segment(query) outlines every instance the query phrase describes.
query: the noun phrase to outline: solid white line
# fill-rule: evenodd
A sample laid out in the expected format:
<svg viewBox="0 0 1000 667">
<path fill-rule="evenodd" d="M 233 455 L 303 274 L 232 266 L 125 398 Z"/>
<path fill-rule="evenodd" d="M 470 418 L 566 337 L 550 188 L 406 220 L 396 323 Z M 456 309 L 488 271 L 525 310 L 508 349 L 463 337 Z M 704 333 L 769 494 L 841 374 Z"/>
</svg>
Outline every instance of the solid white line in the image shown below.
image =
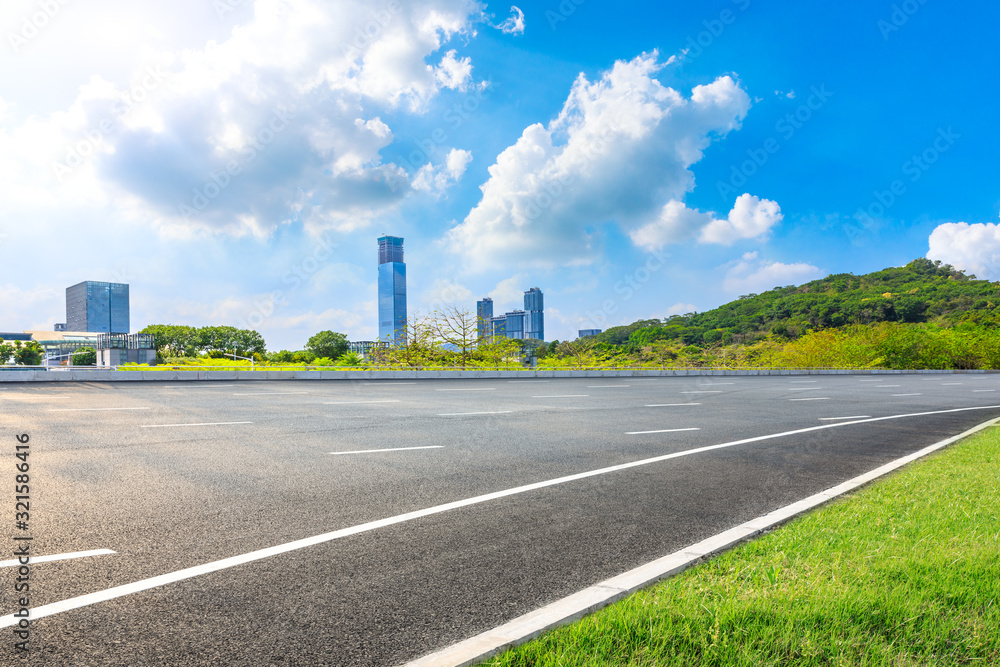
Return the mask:
<svg viewBox="0 0 1000 667">
<path fill-rule="evenodd" d="M 632 435 L 648 434 L 667 433 L 678 432 L 693 431 L 697 431 L 702 430 L 699 428 L 682 428 L 678 429 L 670 429 L 658 430 L 635 432 L 628 432 L 625 434 Z"/>
<path fill-rule="evenodd" d="M 337 405 L 360 404 L 385 403 L 395 403 L 401 401 L 394 399 L 387 399 L 385 400 L 352 401 L 325 402 L 322 404 L 329 405 Z"/>
<path fill-rule="evenodd" d="M 0 396 L 0 400 L 29 400 L 27 401 L 42 400 L 67 399 L 71 396 L 49 396 L 27 397 L 14 397 Z"/>
<path fill-rule="evenodd" d="M 797 398 L 789 399 L 789 401 L 810 401 L 827 400 L 831 399 L 828 397 L 810 397 L 806 398 Z"/>
<path fill-rule="evenodd" d="M 217 388 L 221 388 L 234 387 L 238 385 L 214 385 L 209 383 L 209 384 L 202 386 L 188 386 L 184 385 L 180 386 L 172 386 L 160 387 L 166 389 L 194 389 Z"/>
<path fill-rule="evenodd" d="M 487 411 L 485 412 L 477 412 L 455 413 L 440 413 L 436 416 L 457 416 L 476 415 L 499 414 L 509 414 L 513 411 Z"/>
<path fill-rule="evenodd" d="M 462 667 L 479 664 L 507 648 L 524 643 L 550 630 L 570 623 L 626 597 L 658 581 L 675 575 L 704 559 L 727 550 L 766 531 L 781 525 L 793 518 L 873 481 L 925 456 L 997 423 L 998 420 L 991 420 L 954 437 L 942 441 L 826 490 L 720 533 L 668 555 L 596 584 L 465 640 L 407 663 L 404 667 Z"/>
<path fill-rule="evenodd" d="M 703 390 L 699 391 L 685 391 L 679 392 L 682 394 L 701 394 L 720 393 L 724 392 L 721 390 Z"/>
<path fill-rule="evenodd" d="M 811 388 L 789 388 L 786 390 L 791 391 L 805 391 L 807 390 L 814 391 L 822 388 L 813 388 L 809 387 Z"/>
<path fill-rule="evenodd" d="M 31 555 L 29 564 L 34 564 L 89 557 L 93 556 L 114 554 L 114 551 L 107 549 L 99 549 L 97 550 L 83 551 L 36 557 Z M 21 565 L 18 559 L 0 561 L 0 568 L 12 567 Z"/>
<path fill-rule="evenodd" d="M 940 383 L 944 386 L 952 386 L 964 384 L 960 382 L 943 382 L 945 383 Z"/>
<path fill-rule="evenodd" d="M 252 393 L 235 393 L 231 395 L 236 396 L 263 396 L 286 395 L 305 395 L 311 392 L 254 392 Z"/>
<path fill-rule="evenodd" d="M 550 382 L 550 380 L 512 380 L 508 383 L 545 383 Z"/>
<path fill-rule="evenodd" d="M 815 383 L 819 382 L 814 380 L 812 381 L 790 381 L 790 383 Z"/>
<path fill-rule="evenodd" d="M 436 391 L 444 392 L 447 391 L 494 391 L 496 388 L 449 388 L 447 389 L 436 389 Z"/>
<path fill-rule="evenodd" d="M 901 386 L 902 385 L 875 385 L 875 388 L 897 388 Z"/>
<path fill-rule="evenodd" d="M 703 405 L 700 403 L 675 403 L 673 404 L 656 404 L 646 405 L 646 407 L 668 407 L 691 406 L 696 406 Z"/>
<path fill-rule="evenodd" d="M 923 395 L 920 393 L 906 393 L 902 394 L 893 394 L 892 396 L 896 397 L 913 396 L 918 396 Z"/>
<path fill-rule="evenodd" d="M 778 433 L 752 437 L 654 457 L 520 486 L 410 512 L 326 533 L 191 567 L 104 590 L 33 608 L 32 618 L 37 619 L 110 600 L 195 577 L 350 536 L 462 508 L 571 482 L 669 460 L 746 444 L 841 427 L 899 419 L 982 410 L 1000 410 L 1000 405 L 992 405 L 886 416 L 877 418 L 827 424 Z M 10 627 L 19 621 L 11 614 L 0 618 L 0 628 Z"/>
<path fill-rule="evenodd" d="M 148 410 L 152 408 L 148 407 L 121 407 L 119 408 L 100 408 L 78 409 L 50 409 L 47 411 L 56 412 L 64 412 L 87 411 L 116 411 L 139 410 Z"/>
<path fill-rule="evenodd" d="M 886 380 L 878 379 L 860 379 L 859 382 L 883 382 Z"/>
<path fill-rule="evenodd" d="M 173 424 L 151 425 L 141 425 L 140 428 L 153 428 L 176 427 L 201 426 L 226 425 L 247 424 L 253 424 L 253 422 L 245 421 L 241 421 L 237 422 L 229 422 L 207 423 L 195 423 Z"/>
<path fill-rule="evenodd" d="M 585 388 L 623 388 L 631 386 L 629 385 L 597 385 L 593 386 L 588 386 Z"/>
<path fill-rule="evenodd" d="M 848 416 L 846 417 L 835 417 L 819 418 L 820 421 L 829 421 L 851 419 L 861 419 L 870 418 L 870 416 Z"/>
<path fill-rule="evenodd" d="M 997 391 L 994 389 L 988 389 L 984 390 L 972 390 L 972 393 L 994 392 Z"/>
<path fill-rule="evenodd" d="M 589 397 L 589 395 L 546 395 L 544 396 L 531 396 L 531 398 L 560 398 L 581 397 Z"/>
<path fill-rule="evenodd" d="M 401 451 L 422 450 L 444 448 L 444 446 L 422 446 L 418 447 L 392 448 L 383 449 L 363 450 L 340 452 L 330 452 L 329 455 L 342 455 L 355 454 L 376 453 Z"/>
<path fill-rule="evenodd" d="M 733 385 L 736 383 L 730 382 L 710 382 L 705 384 L 707 385 L 705 386 L 718 386 L 729 385 Z"/>
<path fill-rule="evenodd" d="M 393 385 L 407 385 L 418 384 L 415 382 L 368 382 L 363 384 L 367 386 Z"/>
</svg>

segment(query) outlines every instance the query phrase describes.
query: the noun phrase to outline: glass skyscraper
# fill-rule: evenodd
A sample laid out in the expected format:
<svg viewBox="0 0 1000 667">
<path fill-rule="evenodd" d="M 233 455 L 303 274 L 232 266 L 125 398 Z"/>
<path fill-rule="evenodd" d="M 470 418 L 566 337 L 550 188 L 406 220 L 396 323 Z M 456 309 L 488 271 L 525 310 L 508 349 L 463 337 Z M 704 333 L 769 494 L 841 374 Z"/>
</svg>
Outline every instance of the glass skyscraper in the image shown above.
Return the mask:
<svg viewBox="0 0 1000 667">
<path fill-rule="evenodd" d="M 477 302 L 477 329 L 479 338 L 487 337 L 487 333 L 492 336 L 490 321 L 493 317 L 493 300 L 487 297 Z"/>
<path fill-rule="evenodd" d="M 130 333 L 129 284 L 86 281 L 66 288 L 66 331 L 126 334 Z"/>
<path fill-rule="evenodd" d="M 525 318 L 524 337 L 528 339 L 544 340 L 544 312 L 543 295 L 539 288 L 533 287 L 524 293 L 524 310 L 526 311 Z"/>
<path fill-rule="evenodd" d="M 405 343 L 405 331 L 407 315 L 406 306 L 406 270 L 403 251 L 403 239 L 399 237 L 385 236 L 379 238 L 378 296 L 379 340 L 400 344 Z"/>
</svg>

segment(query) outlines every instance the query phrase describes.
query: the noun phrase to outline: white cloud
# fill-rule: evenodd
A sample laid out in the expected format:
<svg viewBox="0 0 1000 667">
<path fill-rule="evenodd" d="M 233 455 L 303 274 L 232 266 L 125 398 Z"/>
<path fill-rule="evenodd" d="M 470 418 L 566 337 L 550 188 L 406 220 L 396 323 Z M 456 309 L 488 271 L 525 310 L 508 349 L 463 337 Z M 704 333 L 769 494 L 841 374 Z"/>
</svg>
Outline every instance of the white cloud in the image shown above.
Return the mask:
<svg viewBox="0 0 1000 667">
<path fill-rule="evenodd" d="M 523 293 L 525 290 L 525 283 L 526 277 L 521 274 L 517 274 L 498 283 L 496 287 L 488 293 L 488 296 L 494 300 L 494 314 L 498 315 L 511 309 L 523 308 Z"/>
<path fill-rule="evenodd" d="M 474 35 L 484 7 L 474 0 L 429 0 L 374 6 L 361 0 L 256 0 L 250 13 L 223 38 L 196 48 L 137 53 L 118 60 L 140 64 L 129 77 L 92 76 L 79 88 L 71 105 L 14 119 L 9 109 L 21 107 L 21 100 L 4 93 L 4 124 L 0 130 L 0 198 L 14 219 L 30 215 L 54 237 L 87 216 L 187 239 L 202 233 L 265 237 L 293 221 L 314 232 L 328 227 L 351 231 L 394 209 L 412 190 L 409 173 L 400 165 L 384 162 L 380 152 L 394 140 L 392 130 L 374 111 L 381 109 L 420 113 L 442 89 L 466 89 L 472 77 L 472 60 L 444 47 L 456 35 Z"/>
<path fill-rule="evenodd" d="M 465 286 L 449 278 L 440 278 L 435 280 L 431 287 L 423 293 L 423 299 L 428 305 L 430 311 L 439 311 L 453 307 L 462 310 L 468 310 L 473 299 L 473 292 Z"/>
<path fill-rule="evenodd" d="M 679 302 L 670 307 L 667 311 L 667 315 L 685 315 L 685 314 L 697 312 L 696 306 L 692 304 L 686 304 L 682 302 Z"/>
<path fill-rule="evenodd" d="M 458 182 L 464 174 L 468 165 L 472 159 L 471 152 L 460 149 L 452 149 L 447 156 L 444 163 L 436 166 L 429 163 L 420 168 L 412 181 L 412 186 L 415 190 L 428 192 L 439 196 L 450 186 Z"/>
<path fill-rule="evenodd" d="M 669 202 L 682 200 L 695 181 L 689 167 L 699 160 L 712 139 L 738 127 L 751 104 L 746 93 L 731 76 L 721 76 L 712 83 L 695 87 L 688 98 L 653 78 L 662 67 L 655 52 L 620 62 L 593 83 L 581 74 L 574 84 L 559 116 L 547 126 L 537 123 L 526 128 L 516 143 L 499 154 L 482 189 L 482 200 L 448 236 L 451 249 L 462 254 L 478 270 L 511 264 L 547 266 L 591 263 L 599 253 L 595 230 L 607 222 L 616 222 L 630 232 L 658 219 Z"/>
<path fill-rule="evenodd" d="M 944 223 L 935 228 L 929 238 L 928 259 L 941 261 L 974 275 L 979 278 L 994 281 L 1000 280 L 1000 225 L 989 223 L 970 224 L 962 223 Z"/>
<path fill-rule="evenodd" d="M 781 222 L 783 216 L 777 203 L 770 200 L 763 200 L 749 194 L 743 194 L 737 200 L 726 220 L 714 220 L 703 229 L 700 236 L 701 242 L 730 245 L 739 240 L 761 237 L 768 233 L 773 226 Z"/>
<path fill-rule="evenodd" d="M 525 27 L 525 17 L 523 11 L 516 6 L 511 6 L 512 15 L 495 27 L 506 34 L 519 35 L 524 33 Z"/>
<path fill-rule="evenodd" d="M 760 260 L 757 251 L 743 254 L 740 260 L 730 264 L 723 283 L 723 289 L 728 292 L 738 294 L 759 293 L 778 287 L 806 282 L 820 278 L 825 274 L 817 267 L 804 263 L 787 264 Z"/>
</svg>

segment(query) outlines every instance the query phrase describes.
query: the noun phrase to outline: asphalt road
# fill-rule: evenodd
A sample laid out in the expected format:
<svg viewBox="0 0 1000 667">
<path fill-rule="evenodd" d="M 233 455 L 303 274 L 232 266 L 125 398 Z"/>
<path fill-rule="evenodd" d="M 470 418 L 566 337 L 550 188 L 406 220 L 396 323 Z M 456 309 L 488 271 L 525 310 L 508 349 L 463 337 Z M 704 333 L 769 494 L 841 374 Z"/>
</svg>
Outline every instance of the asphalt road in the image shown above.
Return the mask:
<svg viewBox="0 0 1000 667">
<path fill-rule="evenodd" d="M 30 434 L 30 532 L 34 557 L 104 549 L 115 553 L 32 564 L 30 594 L 33 608 L 317 536 L 323 539 L 276 554 L 183 573 L 170 582 L 37 619 L 30 626 L 31 665 L 396 665 L 462 640 L 571 593 L 844 481 L 1000 414 L 1000 375 L 904 375 L 618 379 L 89 383 L 0 385 L 2 553 L 14 552 L 14 525 L 14 434 Z M 704 447 L 804 429 L 808 430 L 575 479 L 468 504 L 457 502 L 545 481 Z M 15 612 L 14 567 L 0 568 L 1 614 Z M 430 508 L 437 512 L 378 524 L 354 534 L 329 533 Z M 0 662 L 16 664 L 10 627 L 1 630 Z M 873 421 L 876 417 L 937 413 Z"/>
</svg>

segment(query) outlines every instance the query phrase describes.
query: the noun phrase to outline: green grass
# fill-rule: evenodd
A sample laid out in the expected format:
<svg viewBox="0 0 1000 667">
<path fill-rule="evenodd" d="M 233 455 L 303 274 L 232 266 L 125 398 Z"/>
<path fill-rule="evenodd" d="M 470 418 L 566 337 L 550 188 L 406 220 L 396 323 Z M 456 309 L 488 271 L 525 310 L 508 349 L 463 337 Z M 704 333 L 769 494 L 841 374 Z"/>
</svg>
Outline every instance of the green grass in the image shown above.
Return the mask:
<svg viewBox="0 0 1000 667">
<path fill-rule="evenodd" d="M 877 483 L 796 520 L 783 527 L 583 619 L 494 658 L 488 665 L 507 666 L 603 665 L 1000 665 L 1000 429 L 991 428 Z"/>
</svg>

